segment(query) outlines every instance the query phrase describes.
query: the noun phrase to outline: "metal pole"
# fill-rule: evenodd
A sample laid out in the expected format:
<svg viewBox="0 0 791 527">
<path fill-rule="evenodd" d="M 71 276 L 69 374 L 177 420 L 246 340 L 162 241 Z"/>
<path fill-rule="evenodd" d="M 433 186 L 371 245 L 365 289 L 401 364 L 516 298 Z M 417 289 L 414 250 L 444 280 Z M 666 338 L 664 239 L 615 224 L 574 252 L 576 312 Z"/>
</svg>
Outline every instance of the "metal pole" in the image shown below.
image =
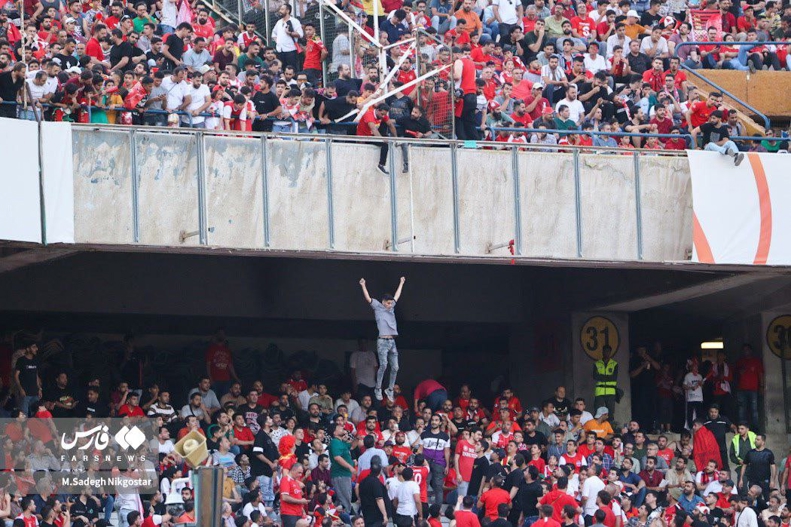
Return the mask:
<svg viewBox="0 0 791 527">
<path fill-rule="evenodd" d="M 512 171 L 514 183 L 515 231 L 515 249 L 516 255 L 522 255 L 522 241 L 521 218 L 521 206 L 520 183 L 519 162 L 517 149 L 515 146 L 512 150 Z"/>
<path fill-rule="evenodd" d="M 320 36 L 323 43 L 326 48 L 329 49 L 327 40 L 326 36 L 326 32 L 324 14 L 324 3 L 320 1 L 318 15 L 319 13 Z M 321 65 L 322 69 L 322 86 L 325 87 L 327 86 L 327 70 L 326 61 L 322 61 Z"/>
<path fill-rule="evenodd" d="M 264 245 L 266 247 L 270 247 L 271 240 L 270 235 L 269 197 L 268 180 L 268 156 L 267 139 L 265 135 L 262 135 L 261 140 L 261 152 L 262 166 L 261 170 L 262 186 L 263 225 Z"/>
<path fill-rule="evenodd" d="M 577 251 L 577 257 L 581 258 L 583 253 L 582 248 L 582 228 L 581 205 L 580 177 L 579 156 L 579 152 L 576 148 L 573 152 L 574 175 L 575 185 L 575 201 L 576 223 Z"/>
<path fill-rule="evenodd" d="M 636 150 L 633 155 L 634 166 L 635 188 L 636 212 L 637 253 L 638 260 L 643 260 L 643 232 L 642 217 L 641 194 L 640 167 L 639 159 L 639 154 Z"/>
<path fill-rule="evenodd" d="M 457 155 L 457 143 L 452 143 L 450 148 L 451 156 L 452 187 L 453 197 L 453 215 L 454 237 L 454 251 L 459 254 L 460 250 L 459 214 L 458 178 Z"/>
<path fill-rule="evenodd" d="M 137 147 L 136 132 L 133 128 L 130 135 L 130 162 L 132 181 L 132 205 L 133 227 L 133 240 L 136 244 L 140 242 L 139 200 L 139 176 L 137 168 L 136 151 Z"/>
<path fill-rule="evenodd" d="M 397 145 L 396 143 L 388 142 L 389 173 L 390 183 L 390 195 L 391 217 L 391 228 L 392 250 L 396 253 L 398 250 L 398 239 L 397 216 L 396 188 L 395 171 L 395 149 Z"/>
<path fill-rule="evenodd" d="M 206 191 L 206 180 L 204 150 L 204 137 L 203 132 L 198 132 L 196 136 L 198 180 L 198 210 L 199 232 L 199 244 L 208 246 L 207 208 Z"/>
<path fill-rule="evenodd" d="M 328 230 L 329 238 L 329 249 L 335 249 L 334 224 L 334 219 L 332 170 L 332 158 L 331 139 L 326 137 L 325 142 L 326 165 L 327 165 L 326 173 L 327 177 L 327 194 L 328 216 L 329 226 Z"/>
<path fill-rule="evenodd" d="M 237 18 L 241 23 L 243 18 L 242 15 L 242 0 L 237 0 Z M 246 27 L 245 25 L 245 29 L 246 31 Z M 268 29 L 267 27 L 267 31 L 268 33 Z M 267 8 L 268 10 L 268 5 Z"/>
<path fill-rule="evenodd" d="M 40 211 L 40 222 L 41 242 L 43 245 L 47 245 L 46 227 L 46 205 L 44 183 L 45 176 L 43 166 L 43 149 L 42 126 L 40 119 L 37 123 L 38 139 L 38 155 L 39 177 L 39 189 Z M 34 105 L 34 113 L 37 111 Z M 27 83 L 25 87 L 27 90 Z"/>
</svg>

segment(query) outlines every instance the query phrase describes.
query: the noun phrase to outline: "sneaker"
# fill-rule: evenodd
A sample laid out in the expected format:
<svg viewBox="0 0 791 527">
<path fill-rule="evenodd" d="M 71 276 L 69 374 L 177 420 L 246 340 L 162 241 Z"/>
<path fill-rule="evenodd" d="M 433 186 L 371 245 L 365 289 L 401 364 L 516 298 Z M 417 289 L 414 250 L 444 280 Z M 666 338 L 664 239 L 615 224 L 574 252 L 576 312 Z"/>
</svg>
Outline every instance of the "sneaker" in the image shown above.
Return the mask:
<svg viewBox="0 0 791 527">
<path fill-rule="evenodd" d="M 384 165 L 380 164 L 378 166 L 379 171 L 386 175 L 389 175 L 389 171 L 388 170 Z M 381 401 L 381 396 L 379 398 Z"/>
<path fill-rule="evenodd" d="M 409 171 L 409 165 L 408 163 L 404 163 L 402 168 L 402 172 L 404 173 L 408 173 Z"/>
<path fill-rule="evenodd" d="M 394 403 L 395 401 L 394 395 L 394 391 L 390 389 L 386 389 L 385 392 L 384 392 L 387 397 L 389 401 Z"/>
<path fill-rule="evenodd" d="M 753 63 L 753 62 L 748 60 L 748 66 L 749 70 L 752 74 L 756 73 L 756 69 L 754 64 Z"/>
<path fill-rule="evenodd" d="M 739 153 L 734 156 L 734 162 L 735 166 L 739 166 L 742 162 L 744 158 L 744 154 L 743 153 Z"/>
<path fill-rule="evenodd" d="M 375 398 L 380 401 L 383 399 L 382 392 L 382 390 L 380 389 L 375 389 Z M 381 167 L 382 167 L 382 165 L 378 165 Z"/>
</svg>

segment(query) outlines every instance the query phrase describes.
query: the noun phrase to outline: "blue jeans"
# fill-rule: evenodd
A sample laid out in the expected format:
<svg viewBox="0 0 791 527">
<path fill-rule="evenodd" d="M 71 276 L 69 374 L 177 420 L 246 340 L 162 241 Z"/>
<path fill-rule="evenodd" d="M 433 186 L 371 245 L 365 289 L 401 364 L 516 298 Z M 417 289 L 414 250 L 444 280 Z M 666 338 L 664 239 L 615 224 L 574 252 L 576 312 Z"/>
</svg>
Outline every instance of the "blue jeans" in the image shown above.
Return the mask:
<svg viewBox="0 0 791 527">
<path fill-rule="evenodd" d="M 749 70 L 749 67 L 740 62 L 738 59 L 731 59 L 723 62 L 723 69 L 730 69 L 734 70 L 745 71 Z"/>
<path fill-rule="evenodd" d="M 265 505 L 271 507 L 274 501 L 275 497 L 273 490 L 272 478 L 267 476 L 262 475 L 257 478 L 259 483 L 262 499 Z"/>
<path fill-rule="evenodd" d="M 647 491 L 648 490 L 644 487 L 632 495 L 632 501 L 635 507 L 639 508 L 644 502 Z"/>
<path fill-rule="evenodd" d="M 133 511 L 132 510 L 126 509 L 120 509 L 119 513 L 120 519 L 119 523 L 119 527 L 130 527 L 130 524 L 128 522 L 128 514 Z"/>
<path fill-rule="evenodd" d="M 104 507 L 105 513 L 104 518 L 109 524 L 112 518 L 114 510 L 115 501 L 114 496 L 108 494 L 105 503 L 105 509 Z"/>
<path fill-rule="evenodd" d="M 442 504 L 444 491 L 443 486 L 445 475 L 445 465 L 433 461 L 429 461 L 430 475 L 430 484 L 428 487 L 430 496 L 429 497 L 430 503 Z"/>
<path fill-rule="evenodd" d="M 538 516 L 528 516 L 530 517 L 525 517 L 522 527 L 530 527 L 539 520 Z"/>
<path fill-rule="evenodd" d="M 754 430 L 758 428 L 758 392 L 754 391 L 737 391 L 737 396 L 739 416 L 739 420 L 750 423 L 750 428 Z"/>
<path fill-rule="evenodd" d="M 381 390 L 386 369 L 390 365 L 390 372 L 388 389 L 392 391 L 396 381 L 397 373 L 399 369 L 398 353 L 395 341 L 395 339 L 378 338 L 377 343 L 377 351 L 379 362 L 379 367 L 377 371 L 376 386 L 376 390 Z"/>
<path fill-rule="evenodd" d="M 297 131 L 292 123 L 286 125 L 280 124 L 273 124 L 273 130 L 272 128 L 273 133 L 294 133 Z"/>
<path fill-rule="evenodd" d="M 26 396 L 20 398 L 19 403 L 19 409 L 27 416 L 29 416 L 29 411 L 32 404 L 39 401 L 39 396 Z"/>
<path fill-rule="evenodd" d="M 448 399 L 448 395 L 446 390 L 436 390 L 429 394 L 426 399 L 427 407 L 431 409 L 432 411 L 436 411 L 441 408 L 443 403 Z"/>
<path fill-rule="evenodd" d="M 719 154 L 734 156 L 738 153 L 738 147 L 733 141 L 727 140 L 721 147 L 715 143 L 711 142 L 705 145 L 704 150 L 709 151 L 713 151 L 721 153 Z M 756 408 L 755 412 L 757 413 L 757 398 L 756 401 Z M 741 411 L 741 404 L 740 409 Z"/>
</svg>

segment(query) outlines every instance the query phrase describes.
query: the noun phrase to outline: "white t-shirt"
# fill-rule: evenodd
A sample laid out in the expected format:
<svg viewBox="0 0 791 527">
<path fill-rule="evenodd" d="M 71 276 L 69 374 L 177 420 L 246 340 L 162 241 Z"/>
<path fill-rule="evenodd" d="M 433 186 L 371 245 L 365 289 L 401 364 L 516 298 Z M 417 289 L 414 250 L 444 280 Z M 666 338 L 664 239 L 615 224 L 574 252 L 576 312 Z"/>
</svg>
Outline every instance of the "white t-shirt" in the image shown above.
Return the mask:
<svg viewBox="0 0 791 527">
<path fill-rule="evenodd" d="M 402 482 L 400 481 L 398 477 L 391 477 L 386 480 L 386 486 L 388 490 L 388 497 L 391 501 L 396 497 L 396 493 Z"/>
<path fill-rule="evenodd" d="M 177 0 L 165 0 L 162 5 L 161 11 L 162 17 L 161 24 L 176 28 L 177 24 L 177 14 L 178 16 Z"/>
<path fill-rule="evenodd" d="M 287 52 L 296 51 L 296 45 L 293 37 L 288 34 L 286 23 L 281 19 L 276 22 L 272 32 L 272 40 L 274 40 L 277 53 L 278 52 Z M 296 18 L 292 17 L 288 20 L 290 21 L 294 32 L 298 33 L 300 37 L 304 36 L 301 24 Z"/>
<path fill-rule="evenodd" d="M 405 481 L 399 485 L 395 493 L 395 497 L 398 501 L 396 513 L 405 516 L 414 517 L 418 513 L 414 499 L 415 494 L 420 494 L 420 486 L 414 481 Z"/>
<path fill-rule="evenodd" d="M 515 24 L 519 22 L 517 15 L 517 8 L 518 2 L 515 0 L 493 0 L 493 6 L 498 6 L 501 22 L 507 24 Z"/>
<path fill-rule="evenodd" d="M 167 98 L 166 109 L 173 110 L 177 108 L 183 104 L 185 98 L 188 93 L 189 85 L 183 80 L 177 83 L 172 80 L 172 76 L 166 76 L 162 81 L 161 88 L 167 92 Z"/>
<path fill-rule="evenodd" d="M 592 59 L 589 54 L 584 54 L 584 61 L 585 69 L 591 72 L 595 75 L 599 71 L 608 71 L 608 65 L 605 59 L 602 55 L 598 54 L 595 59 Z"/>
<path fill-rule="evenodd" d="M 348 411 L 347 415 L 351 415 L 353 412 L 359 408 L 359 403 L 355 400 L 350 398 L 348 403 L 341 398 L 339 398 L 335 401 L 334 408 L 337 412 L 339 406 L 344 405 L 346 406 Z"/>
<path fill-rule="evenodd" d="M 587 478 L 583 484 L 581 492 L 581 497 L 587 497 L 583 507 L 584 515 L 591 516 L 599 509 L 598 505 L 596 504 L 598 492 L 605 488 L 605 483 L 598 477 L 592 476 Z"/>
<path fill-rule="evenodd" d="M 561 105 L 565 105 L 569 107 L 570 112 L 569 119 L 576 123 L 580 123 L 580 117 L 585 115 L 585 110 L 583 104 L 577 99 L 570 101 L 565 98 L 556 103 L 555 111 L 557 112 Z"/>
<path fill-rule="evenodd" d="M 256 507 L 251 503 L 247 503 L 242 511 L 243 515 L 249 518 L 252 511 L 257 510 L 261 513 L 262 517 L 267 515 L 264 504 L 262 502 Z"/>
<path fill-rule="evenodd" d="M 354 369 L 356 377 L 358 383 L 370 387 L 376 386 L 376 372 L 378 367 L 378 363 L 376 357 L 372 351 L 357 351 L 352 354 L 350 358 L 350 368 Z"/>
<path fill-rule="evenodd" d="M 690 388 L 696 384 L 694 383 L 699 383 L 695 389 L 686 389 L 686 400 L 689 402 L 703 402 L 702 379 L 702 375 L 690 372 L 685 375 L 683 384 L 685 388 Z"/>
<path fill-rule="evenodd" d="M 667 40 L 663 37 L 661 37 L 657 43 L 656 54 L 655 56 L 668 53 L 669 51 Z M 650 36 L 647 36 L 642 39 L 640 49 L 641 52 L 646 53 L 648 49 L 652 48 L 653 44 Z"/>
<path fill-rule="evenodd" d="M 33 79 L 28 79 L 27 84 L 29 88 L 31 97 L 33 101 L 37 101 L 43 98 L 48 92 L 46 83 L 40 86 L 36 85 Z"/>
<path fill-rule="evenodd" d="M 209 89 L 205 84 L 201 84 L 200 87 L 196 88 L 190 83 L 187 90 L 187 94 L 191 96 L 191 101 L 186 110 L 189 112 L 196 110 L 203 106 L 211 97 Z M 193 116 L 191 122 L 194 124 L 199 124 L 204 122 L 206 118 L 202 116 Z M 190 123 L 189 119 L 185 116 L 181 119 L 186 123 Z"/>
</svg>

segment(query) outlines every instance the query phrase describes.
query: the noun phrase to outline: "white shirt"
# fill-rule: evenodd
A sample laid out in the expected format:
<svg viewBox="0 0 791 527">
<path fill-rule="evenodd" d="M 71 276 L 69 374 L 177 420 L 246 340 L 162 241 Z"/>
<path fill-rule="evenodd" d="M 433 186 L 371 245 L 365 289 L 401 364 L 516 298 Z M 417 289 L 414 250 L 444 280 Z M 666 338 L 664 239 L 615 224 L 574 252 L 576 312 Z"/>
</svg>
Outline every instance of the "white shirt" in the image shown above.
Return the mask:
<svg viewBox="0 0 791 527">
<path fill-rule="evenodd" d="M 580 424 L 584 426 L 587 422 L 593 419 L 593 416 L 590 412 L 586 411 L 582 411 L 582 413 L 580 417 Z"/>
<path fill-rule="evenodd" d="M 686 389 L 686 400 L 689 402 L 703 402 L 702 377 L 700 374 L 695 374 L 690 372 L 685 375 L 683 384 Z M 696 381 L 698 383 L 697 388 L 692 389 L 688 389 L 695 385 Z"/>
<path fill-rule="evenodd" d="M 262 516 L 266 516 L 265 506 L 261 503 L 256 507 L 251 503 L 247 503 L 243 509 L 242 514 L 248 518 L 250 518 L 250 514 L 255 510 L 258 510 Z"/>
<path fill-rule="evenodd" d="M 737 520 L 736 527 L 757 527 L 758 525 L 756 512 L 751 508 L 747 507 L 736 515 Z"/>
<path fill-rule="evenodd" d="M 550 428 L 554 430 L 555 428 L 559 426 L 560 422 L 559 418 L 553 413 L 550 413 L 549 416 L 545 416 L 542 411 L 539 415 L 539 420 L 547 424 Z"/>
<path fill-rule="evenodd" d="M 405 516 L 413 517 L 418 514 L 414 498 L 415 494 L 420 494 L 420 486 L 414 481 L 405 481 L 398 486 L 394 498 L 398 500 L 398 504 L 396 512 L 397 514 Z"/>
<path fill-rule="evenodd" d="M 493 0 L 493 6 L 498 6 L 501 22 L 507 24 L 516 24 L 520 21 L 517 16 L 517 2 L 514 0 Z"/>
<path fill-rule="evenodd" d="M 275 25 L 272 32 L 272 37 L 276 44 L 276 52 L 287 52 L 296 51 L 296 46 L 293 37 L 287 33 L 286 23 L 283 19 L 279 19 Z M 293 30 L 298 33 L 300 37 L 304 36 L 301 24 L 296 18 L 292 17 L 288 19 L 292 24 Z"/>
<path fill-rule="evenodd" d="M 32 79 L 28 79 L 27 84 L 29 88 L 32 101 L 37 101 L 43 98 L 48 92 L 46 83 L 40 86 L 36 84 Z"/>
<path fill-rule="evenodd" d="M 201 84 L 199 88 L 196 88 L 190 83 L 187 90 L 187 94 L 191 96 L 191 101 L 186 110 L 191 112 L 200 108 L 211 99 L 210 89 L 205 84 Z M 196 124 L 202 123 L 205 121 L 205 117 L 199 116 L 193 116 L 191 123 Z M 190 121 L 188 117 L 185 116 L 181 118 L 185 123 L 189 123 Z"/>
<path fill-rule="evenodd" d="M 350 358 L 350 368 L 355 370 L 355 374 L 358 384 L 362 384 L 369 387 L 374 387 L 376 384 L 376 372 L 378 367 L 378 363 L 375 354 L 371 351 L 357 351 L 352 354 Z"/>
<path fill-rule="evenodd" d="M 150 441 L 150 449 L 155 452 L 163 454 L 168 454 L 174 450 L 174 446 L 173 441 L 169 439 L 164 442 L 166 443 L 160 443 L 158 439 L 155 438 Z"/>
<path fill-rule="evenodd" d="M 166 76 L 162 81 L 161 86 L 167 93 L 166 109 L 173 110 L 182 105 L 187 94 L 189 86 L 183 79 L 181 82 L 177 83 L 173 81 L 172 76 Z"/>
<path fill-rule="evenodd" d="M 388 490 L 388 498 L 392 501 L 395 497 L 398 489 L 402 483 L 398 477 L 391 477 L 386 480 L 386 486 Z"/>
<path fill-rule="evenodd" d="M 541 76 L 546 77 L 551 80 L 556 81 L 561 81 L 567 78 L 564 71 L 559 65 L 555 70 L 552 70 L 548 64 L 541 67 Z"/>
<path fill-rule="evenodd" d="M 162 17 L 161 22 L 163 24 L 175 28 L 177 25 L 177 14 L 178 16 L 177 0 L 165 0 L 162 5 L 161 12 Z"/>
<path fill-rule="evenodd" d="M 656 53 L 655 53 L 654 57 L 659 56 L 663 54 L 669 53 L 669 50 L 667 41 L 664 37 L 660 37 L 659 41 L 657 43 Z M 647 50 L 653 47 L 653 43 L 650 36 L 645 36 L 641 42 L 640 51 L 647 54 Z"/>
<path fill-rule="evenodd" d="M 606 52 L 607 58 L 611 58 L 614 53 L 613 49 L 616 45 L 620 45 L 624 50 L 624 54 L 628 53 L 629 45 L 632 39 L 628 36 L 624 35 L 623 43 L 616 34 L 614 34 L 607 38 L 607 48 Z"/>
<path fill-rule="evenodd" d="M 589 516 L 593 516 L 593 515 L 599 507 L 596 503 L 598 492 L 606 488 L 604 483 L 598 476 L 591 476 L 586 479 L 582 487 L 581 494 L 581 498 L 588 497 L 583 506 L 584 515 Z"/>
<path fill-rule="evenodd" d="M 589 54 L 584 54 L 584 61 L 585 69 L 589 71 L 595 75 L 599 71 L 607 71 L 608 67 L 607 63 L 602 55 L 598 54 L 595 59 L 592 59 Z"/>
<path fill-rule="evenodd" d="M 556 104 L 555 111 L 557 112 L 559 107 L 562 105 L 568 106 L 570 111 L 569 119 L 576 123 L 580 123 L 580 117 L 585 115 L 585 110 L 583 105 L 577 98 L 573 101 L 569 101 L 568 99 L 564 98 Z"/>
<path fill-rule="evenodd" d="M 381 466 L 385 468 L 388 464 L 387 454 L 383 450 L 376 448 L 372 448 L 366 450 L 358 459 L 358 469 L 361 471 L 370 469 L 371 463 L 372 458 L 375 456 L 379 457 Z"/>
<path fill-rule="evenodd" d="M 298 393 L 297 399 L 299 403 L 302 410 L 307 411 L 308 409 L 310 399 L 314 396 L 316 396 L 319 394 L 315 392 L 312 393 L 307 390 L 304 390 Z"/>
<path fill-rule="evenodd" d="M 355 400 L 350 398 L 348 402 L 344 402 L 342 398 L 339 398 L 335 401 L 334 408 L 337 412 L 339 406 L 344 404 L 347 408 L 347 415 L 351 415 L 353 412 L 359 408 L 359 403 Z"/>
<path fill-rule="evenodd" d="M 188 416 L 193 415 L 199 420 L 203 418 L 204 414 L 203 410 L 200 408 L 192 408 L 190 404 L 187 404 L 182 407 L 180 414 L 182 419 L 186 419 Z"/>
</svg>

